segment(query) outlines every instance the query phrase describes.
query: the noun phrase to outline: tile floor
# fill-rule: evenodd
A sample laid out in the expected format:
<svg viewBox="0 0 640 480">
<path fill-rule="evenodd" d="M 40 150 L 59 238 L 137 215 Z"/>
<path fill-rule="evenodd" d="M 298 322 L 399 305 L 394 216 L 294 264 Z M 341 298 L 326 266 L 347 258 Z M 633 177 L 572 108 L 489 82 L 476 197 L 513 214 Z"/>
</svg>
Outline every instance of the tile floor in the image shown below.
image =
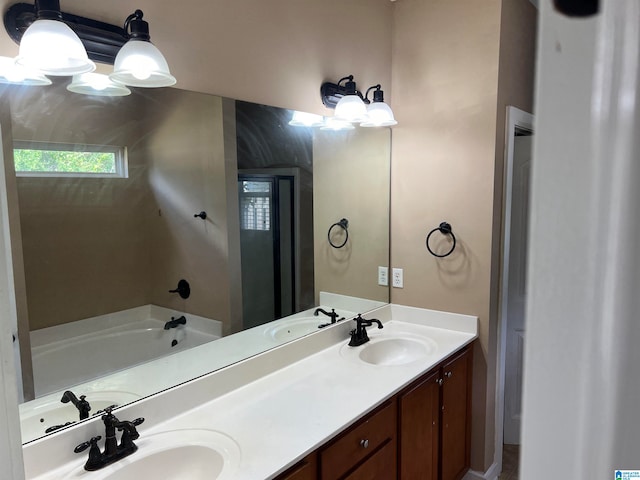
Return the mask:
<svg viewBox="0 0 640 480">
<path fill-rule="evenodd" d="M 503 470 L 498 480 L 518 480 L 519 476 L 519 453 L 520 445 L 506 445 L 505 443 L 503 450 Z"/>
</svg>

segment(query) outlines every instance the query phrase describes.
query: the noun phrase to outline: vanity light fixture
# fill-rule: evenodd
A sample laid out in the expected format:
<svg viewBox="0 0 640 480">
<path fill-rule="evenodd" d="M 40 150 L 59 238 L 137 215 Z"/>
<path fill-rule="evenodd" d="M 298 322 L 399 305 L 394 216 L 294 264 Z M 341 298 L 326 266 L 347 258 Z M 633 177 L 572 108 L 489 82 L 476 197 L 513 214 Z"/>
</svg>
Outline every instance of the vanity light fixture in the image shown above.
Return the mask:
<svg viewBox="0 0 640 480">
<path fill-rule="evenodd" d="M 72 82 L 66 87 L 68 91 L 80 94 L 102 96 L 128 96 L 132 91 L 125 86 L 111 80 L 107 75 L 91 72 L 73 76 Z"/>
<path fill-rule="evenodd" d="M 176 79 L 171 75 L 166 61 L 163 55 L 150 41 L 148 24 L 143 18 L 143 11 L 137 10 L 126 19 L 124 28 L 84 17 L 60 12 L 60 0 L 36 0 L 35 5 L 27 3 L 19 3 L 11 5 L 4 14 L 4 23 L 6 31 L 13 40 L 20 45 L 20 53 L 16 60 L 20 65 L 34 66 L 41 74 L 70 76 L 82 73 L 87 73 L 95 69 L 94 61 L 115 65 L 112 81 L 132 86 L 151 87 L 169 86 L 176 83 Z M 54 40 L 49 40 L 44 43 L 33 40 L 40 36 L 38 32 L 52 28 L 58 33 Z M 61 31 L 66 32 L 67 37 L 62 35 Z M 78 64 L 84 65 L 81 69 Z"/>
<path fill-rule="evenodd" d="M 162 87 L 175 85 L 176 80 L 170 73 L 168 65 L 162 53 L 150 42 L 149 25 L 143 18 L 142 10 L 137 10 L 132 14 L 128 16 L 124 25 L 124 30 L 128 35 L 129 40 L 120 50 L 115 58 L 114 71 L 109 77 L 114 81 L 130 86 L 145 87 Z"/>
<path fill-rule="evenodd" d="M 292 126 L 307 127 L 319 127 L 324 126 L 325 122 L 323 116 L 306 112 L 294 111 L 291 120 L 287 123 Z"/>
<path fill-rule="evenodd" d="M 338 85 L 342 82 L 346 80 L 344 87 L 344 94 L 335 106 L 335 118 L 341 120 L 349 122 L 361 122 L 367 119 L 367 110 L 360 93 L 357 90 L 356 84 L 353 80 L 353 75 L 350 75 L 339 80 Z"/>
<path fill-rule="evenodd" d="M 62 21 L 62 16 L 59 0 L 35 0 L 36 19 L 25 31 L 20 42 L 19 53 L 16 59 L 17 64 L 40 72 L 45 75 L 60 76 L 66 76 L 94 71 L 96 66 L 88 57 L 87 53 L 81 41 L 75 32 Z"/>
<path fill-rule="evenodd" d="M 359 125 L 365 127 L 375 127 L 392 126 L 398 123 L 395 119 L 392 111 L 388 104 L 384 102 L 383 92 L 380 83 L 367 89 L 364 101 L 367 105 L 367 119 Z M 373 90 L 373 100 L 372 102 L 368 100 L 368 95 L 371 90 Z"/>
<path fill-rule="evenodd" d="M 357 89 L 356 84 L 353 80 L 353 74 L 339 80 L 337 84 L 326 82 L 321 85 L 321 98 L 324 105 L 329 108 L 335 108 L 335 118 L 340 120 L 357 123 L 364 127 L 375 127 L 392 126 L 397 124 L 391 109 L 384 101 L 383 92 L 380 84 L 370 87 L 364 97 Z M 373 90 L 373 102 L 368 99 L 369 93 Z"/>
<path fill-rule="evenodd" d="M 325 121 L 324 125 L 319 130 L 325 130 L 338 131 L 351 130 L 355 129 L 352 123 L 347 121 L 341 120 L 334 117 L 325 117 Z"/>
<path fill-rule="evenodd" d="M 43 74 L 37 71 L 34 71 L 22 66 L 16 64 L 14 58 L 1 56 L 0 59 L 0 83 L 5 84 L 11 84 L 33 86 L 42 86 L 51 85 L 52 81 Z"/>
</svg>

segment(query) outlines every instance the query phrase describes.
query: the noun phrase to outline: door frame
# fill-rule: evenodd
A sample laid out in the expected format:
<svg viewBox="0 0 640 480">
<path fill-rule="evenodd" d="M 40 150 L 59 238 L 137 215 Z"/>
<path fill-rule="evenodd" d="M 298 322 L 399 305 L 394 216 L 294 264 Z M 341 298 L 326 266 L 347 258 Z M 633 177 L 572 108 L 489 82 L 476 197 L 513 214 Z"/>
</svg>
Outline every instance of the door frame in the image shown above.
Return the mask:
<svg viewBox="0 0 640 480">
<path fill-rule="evenodd" d="M 301 303 L 301 268 L 300 261 L 301 257 L 300 206 L 300 174 L 299 167 L 284 167 L 282 168 L 244 169 L 239 169 L 237 173 L 237 179 L 242 175 L 259 178 L 272 177 L 289 177 L 293 178 L 293 196 L 292 194 L 293 207 L 292 216 L 294 224 L 293 234 L 294 256 L 294 270 L 293 274 L 294 278 L 294 310 L 299 312 Z"/>
<path fill-rule="evenodd" d="M 502 457 L 504 434 L 505 388 L 507 327 L 507 312 L 511 219 L 511 211 L 513 176 L 513 158 L 515 134 L 515 127 L 535 132 L 533 115 L 513 106 L 507 106 L 504 160 L 505 158 L 505 173 L 503 183 L 503 192 L 502 243 L 500 293 L 498 323 L 498 349 L 496 397 L 495 437 L 495 458 L 500 471 L 502 471 Z"/>
</svg>

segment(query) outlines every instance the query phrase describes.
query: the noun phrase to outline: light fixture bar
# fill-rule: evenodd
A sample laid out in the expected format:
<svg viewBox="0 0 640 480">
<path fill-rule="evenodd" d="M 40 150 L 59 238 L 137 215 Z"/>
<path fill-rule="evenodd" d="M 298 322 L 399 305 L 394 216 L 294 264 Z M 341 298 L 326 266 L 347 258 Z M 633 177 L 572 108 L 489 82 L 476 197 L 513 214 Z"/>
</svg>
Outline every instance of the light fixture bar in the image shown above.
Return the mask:
<svg viewBox="0 0 640 480">
<path fill-rule="evenodd" d="M 361 93 L 354 89 L 356 88 L 353 82 L 353 75 L 350 75 L 339 80 L 337 84 L 329 82 L 324 82 L 321 86 L 320 91 L 323 104 L 328 108 L 335 108 L 338 103 L 345 95 L 356 94 L 362 99 Z M 340 84 L 347 79 L 345 86 Z"/>
<path fill-rule="evenodd" d="M 322 102 L 327 108 L 334 108 L 345 93 L 345 89 L 337 84 L 329 82 L 324 82 L 321 86 L 320 90 Z"/>
<path fill-rule="evenodd" d="M 70 27 L 78 36 L 82 42 L 90 59 L 102 63 L 113 64 L 118 51 L 128 40 L 125 30 L 121 27 L 79 16 L 62 12 L 62 21 Z M 10 37 L 18 44 L 27 28 L 36 20 L 36 12 L 34 4 L 28 3 L 17 3 L 8 8 L 4 16 L 4 22 L 5 28 Z"/>
</svg>

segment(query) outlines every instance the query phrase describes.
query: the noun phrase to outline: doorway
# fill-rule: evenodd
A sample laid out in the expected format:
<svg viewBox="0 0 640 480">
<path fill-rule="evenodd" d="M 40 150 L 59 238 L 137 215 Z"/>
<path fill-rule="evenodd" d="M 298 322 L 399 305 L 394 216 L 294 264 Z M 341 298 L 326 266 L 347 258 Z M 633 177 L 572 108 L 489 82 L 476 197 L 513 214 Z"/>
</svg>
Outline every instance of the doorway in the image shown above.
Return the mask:
<svg viewBox="0 0 640 480">
<path fill-rule="evenodd" d="M 499 357 L 498 410 L 496 418 L 498 463 L 502 466 L 504 459 L 502 453 L 505 449 L 511 452 L 516 451 L 520 441 L 524 342 L 525 338 L 525 310 L 527 293 L 526 284 L 528 223 L 529 213 L 529 192 L 533 137 L 533 115 L 513 107 L 508 107 L 507 112 L 505 163 L 505 196 L 503 218 L 503 243 L 500 317 L 499 322 Z"/>
<path fill-rule="evenodd" d="M 292 314 L 296 311 L 296 247 L 295 176 L 253 173 L 249 174 L 240 173 L 238 177 L 239 207 L 240 213 L 240 238 L 243 305 L 243 328 L 250 328 Z"/>
</svg>

